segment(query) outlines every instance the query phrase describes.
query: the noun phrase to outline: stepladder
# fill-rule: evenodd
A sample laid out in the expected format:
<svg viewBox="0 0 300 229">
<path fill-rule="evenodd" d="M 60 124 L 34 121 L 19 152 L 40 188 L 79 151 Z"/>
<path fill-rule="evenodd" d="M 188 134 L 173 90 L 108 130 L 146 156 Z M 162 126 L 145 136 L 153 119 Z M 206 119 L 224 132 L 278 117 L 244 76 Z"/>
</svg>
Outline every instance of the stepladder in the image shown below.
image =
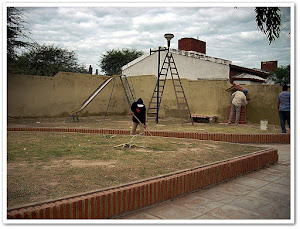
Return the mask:
<svg viewBox="0 0 300 229">
<path fill-rule="evenodd" d="M 125 93 L 126 99 L 128 103 L 129 109 L 131 108 L 132 103 L 136 101 L 136 98 L 133 85 L 131 78 L 129 83 L 128 77 L 125 76 L 127 75 L 121 75 L 120 78 L 122 85 L 123 88 Z"/>
<path fill-rule="evenodd" d="M 118 77 L 120 78 L 121 84 L 125 94 L 126 100 L 128 104 L 129 110 L 131 109 L 131 105 L 136 101 L 136 97 L 134 89 L 133 84 L 131 77 L 129 77 L 130 79 L 128 80 L 128 77 L 125 75 L 119 75 Z M 105 115 L 106 118 L 110 104 L 110 103 L 114 89 L 116 80 L 116 77 L 115 79 L 111 93 L 107 107 Z"/>
<path fill-rule="evenodd" d="M 167 52 L 160 70 L 156 85 L 153 92 L 150 102 L 148 110 L 148 120 L 154 119 L 158 120 L 158 114 L 167 80 L 168 75 L 170 74 L 175 94 L 178 110 L 182 125 L 185 123 L 190 123 L 194 124 L 192 119 L 190 110 L 184 90 L 178 72 L 173 55 L 169 52 Z"/>
</svg>

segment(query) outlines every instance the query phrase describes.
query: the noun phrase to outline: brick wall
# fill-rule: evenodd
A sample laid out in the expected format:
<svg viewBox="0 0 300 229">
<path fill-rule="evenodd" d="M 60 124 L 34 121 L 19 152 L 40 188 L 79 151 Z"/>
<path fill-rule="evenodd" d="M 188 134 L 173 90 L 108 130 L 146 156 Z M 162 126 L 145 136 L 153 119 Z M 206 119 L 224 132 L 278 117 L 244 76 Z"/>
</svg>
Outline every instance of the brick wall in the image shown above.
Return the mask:
<svg viewBox="0 0 300 229">
<path fill-rule="evenodd" d="M 240 117 L 239 124 L 245 124 L 247 123 L 246 116 L 246 106 L 242 106 L 241 109 L 240 113 Z M 226 123 L 228 123 L 231 111 L 231 106 L 228 106 L 227 111 L 227 116 Z M 236 112 L 234 112 L 232 121 L 230 122 L 235 123 L 236 116 Z"/>
</svg>

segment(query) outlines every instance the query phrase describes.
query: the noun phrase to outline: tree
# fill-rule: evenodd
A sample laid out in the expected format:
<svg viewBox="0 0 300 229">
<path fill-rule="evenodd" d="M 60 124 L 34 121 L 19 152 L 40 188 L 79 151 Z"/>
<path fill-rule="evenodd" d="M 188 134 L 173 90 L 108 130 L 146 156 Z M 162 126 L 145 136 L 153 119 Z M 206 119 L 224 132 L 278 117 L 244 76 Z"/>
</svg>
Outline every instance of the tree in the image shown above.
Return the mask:
<svg viewBox="0 0 300 229">
<path fill-rule="evenodd" d="M 19 48 L 23 48 L 30 47 L 32 43 L 20 40 L 21 38 L 30 39 L 29 34 L 30 33 L 26 27 L 25 26 L 26 23 L 24 19 L 24 15 L 22 15 L 23 11 L 18 9 L 14 7 L 8 7 L 7 10 L 7 55 L 8 63 L 10 63 L 16 59 L 17 55 L 17 54 L 16 50 Z"/>
<path fill-rule="evenodd" d="M 257 25 L 262 32 L 265 33 L 268 39 L 270 44 L 278 38 L 279 38 L 280 34 L 281 19 L 280 8 L 276 7 L 256 7 L 255 10 L 256 16 L 255 20 L 256 20 Z"/>
<path fill-rule="evenodd" d="M 14 73 L 34 75 L 47 76 L 53 76 L 60 71 L 71 72 L 88 73 L 83 64 L 79 64 L 77 56 L 74 51 L 68 51 L 67 49 L 56 47 L 53 45 L 40 45 L 36 43 L 28 50 L 22 53 L 17 59 L 14 66 Z"/>
<path fill-rule="evenodd" d="M 276 84 L 280 84 L 281 86 L 286 85 L 290 85 L 290 65 L 286 65 L 288 66 L 282 66 L 278 68 L 273 72 L 272 73 L 269 77 L 269 79 L 273 80 Z"/>
<path fill-rule="evenodd" d="M 102 54 L 102 58 L 99 62 L 100 64 L 98 65 L 106 75 L 111 75 L 109 76 L 121 74 L 121 67 L 125 65 L 135 59 L 143 55 L 143 51 L 138 51 L 134 49 L 123 48 L 122 50 L 116 49 L 112 49 L 108 51 L 107 50 L 105 54 Z"/>
</svg>

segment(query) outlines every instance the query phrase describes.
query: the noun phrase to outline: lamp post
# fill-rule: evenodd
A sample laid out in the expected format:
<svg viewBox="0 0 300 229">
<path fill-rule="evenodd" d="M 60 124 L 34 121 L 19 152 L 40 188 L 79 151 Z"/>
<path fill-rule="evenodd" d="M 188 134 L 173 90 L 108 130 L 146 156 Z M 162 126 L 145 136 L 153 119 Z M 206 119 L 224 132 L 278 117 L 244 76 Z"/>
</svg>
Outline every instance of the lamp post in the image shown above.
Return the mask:
<svg viewBox="0 0 300 229">
<path fill-rule="evenodd" d="M 165 34 L 164 36 L 167 40 L 167 42 L 168 48 L 166 49 L 159 46 L 158 50 L 154 51 L 152 51 L 150 48 L 150 54 L 152 54 L 152 52 L 154 52 L 158 51 L 158 72 L 157 77 L 158 75 L 157 80 L 157 106 L 156 110 L 157 108 L 156 115 L 156 123 L 158 123 L 158 119 L 159 105 L 159 86 L 160 70 L 160 52 L 163 51 L 167 51 L 169 52 L 170 43 L 171 39 L 175 36 L 173 34 L 167 33 L 169 34 Z"/>
<path fill-rule="evenodd" d="M 171 39 L 175 36 L 172 34 L 165 34 L 164 36 L 167 40 L 168 47 L 168 51 L 169 51 L 170 43 Z"/>
</svg>

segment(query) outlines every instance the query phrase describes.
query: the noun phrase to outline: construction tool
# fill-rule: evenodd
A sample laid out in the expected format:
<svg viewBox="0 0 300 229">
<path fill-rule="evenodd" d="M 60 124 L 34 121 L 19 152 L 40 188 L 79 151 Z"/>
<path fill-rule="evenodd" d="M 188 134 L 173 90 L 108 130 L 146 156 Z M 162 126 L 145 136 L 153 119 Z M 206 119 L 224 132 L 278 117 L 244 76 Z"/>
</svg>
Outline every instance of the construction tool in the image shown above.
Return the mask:
<svg viewBox="0 0 300 229">
<path fill-rule="evenodd" d="M 186 97 L 184 91 L 175 62 L 174 58 L 171 52 L 168 51 L 163 62 L 163 64 L 158 74 L 158 77 L 148 109 L 148 120 L 155 119 L 158 124 L 158 114 L 160 105 L 162 100 L 163 94 L 166 84 L 168 73 L 171 75 L 172 80 L 175 94 L 182 125 L 186 122 L 190 122 L 194 125 L 193 121 Z"/>
<path fill-rule="evenodd" d="M 132 111 L 132 115 L 138 120 L 139 124 L 143 126 L 145 130 L 149 133 L 150 136 L 152 136 L 152 135 L 147 129 L 143 123 L 141 123 L 141 122 Z"/>
</svg>

